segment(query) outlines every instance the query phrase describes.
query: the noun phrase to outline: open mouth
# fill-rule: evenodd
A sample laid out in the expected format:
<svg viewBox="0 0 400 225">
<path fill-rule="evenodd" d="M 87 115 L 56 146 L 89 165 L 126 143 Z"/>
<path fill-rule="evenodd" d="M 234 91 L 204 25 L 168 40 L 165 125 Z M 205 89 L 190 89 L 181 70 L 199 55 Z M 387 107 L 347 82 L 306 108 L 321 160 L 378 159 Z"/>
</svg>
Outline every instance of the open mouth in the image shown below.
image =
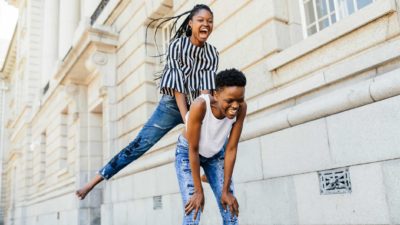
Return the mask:
<svg viewBox="0 0 400 225">
<path fill-rule="evenodd" d="M 200 34 L 200 35 L 204 36 L 208 36 L 209 32 L 210 31 L 206 28 L 201 28 L 199 32 Z"/>
<path fill-rule="evenodd" d="M 236 115 L 238 111 L 237 109 L 229 109 L 228 112 L 231 116 L 236 116 Z"/>
</svg>

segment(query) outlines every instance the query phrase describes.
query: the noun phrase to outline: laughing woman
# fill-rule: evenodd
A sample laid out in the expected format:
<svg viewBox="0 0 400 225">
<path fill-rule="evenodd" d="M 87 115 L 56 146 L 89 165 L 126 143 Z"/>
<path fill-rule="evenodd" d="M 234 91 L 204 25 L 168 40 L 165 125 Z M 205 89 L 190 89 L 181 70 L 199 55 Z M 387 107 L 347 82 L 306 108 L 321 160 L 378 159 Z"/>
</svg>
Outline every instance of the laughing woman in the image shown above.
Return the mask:
<svg viewBox="0 0 400 225">
<path fill-rule="evenodd" d="M 162 24 L 170 20 L 175 20 L 174 25 L 181 16 L 188 15 L 171 40 L 167 54 L 167 62 L 161 78 L 160 91 L 163 95 L 157 107 L 136 138 L 109 161 L 104 167 L 100 169 L 97 175 L 83 187 L 75 192 L 79 199 L 84 199 L 87 194 L 99 183 L 105 179 L 108 180 L 127 165 L 138 158 L 151 148 L 156 143 L 169 131 L 176 126 L 184 121 L 184 117 L 188 111 L 191 100 L 202 94 L 210 94 L 215 88 L 215 75 L 218 65 L 218 53 L 215 47 L 206 42 L 213 29 L 213 14 L 210 8 L 205 5 L 196 5 L 193 9 L 177 16 L 163 19 Z"/>
<path fill-rule="evenodd" d="M 219 72 L 216 78 L 216 89 L 214 97 L 205 93 L 195 100 L 191 107 L 189 112 L 186 117 L 186 130 L 179 136 L 176 151 L 176 157 L 175 166 L 184 207 L 184 214 L 183 225 L 197 225 L 200 219 L 200 215 L 204 206 L 204 197 L 203 188 L 200 179 L 200 166 L 202 167 L 217 201 L 222 219 L 224 225 L 238 225 L 237 217 L 239 213 L 239 204 L 234 196 L 233 185 L 231 179 L 236 158 L 237 148 L 247 110 L 247 106 L 244 100 L 245 92 L 246 79 L 243 73 L 234 69 Z"/>
</svg>

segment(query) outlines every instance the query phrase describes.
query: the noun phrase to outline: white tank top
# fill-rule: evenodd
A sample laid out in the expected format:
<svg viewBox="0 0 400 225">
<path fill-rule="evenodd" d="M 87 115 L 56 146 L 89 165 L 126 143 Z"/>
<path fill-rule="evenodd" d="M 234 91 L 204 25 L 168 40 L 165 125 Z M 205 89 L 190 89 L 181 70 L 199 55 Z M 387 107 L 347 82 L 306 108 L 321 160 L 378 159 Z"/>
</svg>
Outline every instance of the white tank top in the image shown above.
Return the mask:
<svg viewBox="0 0 400 225">
<path fill-rule="evenodd" d="M 206 112 L 204 118 L 202 122 L 201 129 L 199 145 L 199 154 L 204 157 L 209 158 L 215 155 L 221 150 L 224 145 L 226 140 L 229 135 L 232 128 L 233 123 L 236 121 L 236 117 L 232 119 L 229 119 L 226 117 L 222 119 L 217 119 L 213 114 L 211 109 L 210 98 L 209 94 L 203 94 L 198 97 L 204 99 L 206 103 Z M 185 117 L 186 122 L 185 125 L 187 130 L 187 123 L 190 112 L 188 112 Z"/>
</svg>

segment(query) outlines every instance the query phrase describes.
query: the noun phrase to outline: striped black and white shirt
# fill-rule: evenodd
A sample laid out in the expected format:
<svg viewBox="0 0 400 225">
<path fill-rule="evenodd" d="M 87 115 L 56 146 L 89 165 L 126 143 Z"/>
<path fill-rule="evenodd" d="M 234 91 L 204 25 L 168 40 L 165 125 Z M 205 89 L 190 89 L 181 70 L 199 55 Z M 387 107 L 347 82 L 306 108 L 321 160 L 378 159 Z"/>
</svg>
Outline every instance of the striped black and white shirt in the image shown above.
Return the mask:
<svg viewBox="0 0 400 225">
<path fill-rule="evenodd" d="M 171 42 L 168 49 L 167 56 L 167 62 L 164 69 L 160 85 L 160 93 L 174 96 L 174 90 L 186 94 L 188 102 L 190 103 L 191 98 L 194 99 L 200 95 L 201 90 L 215 90 L 215 76 L 218 68 L 219 54 L 216 48 L 206 42 L 201 48 L 192 44 L 189 37 L 181 37 Z"/>
</svg>

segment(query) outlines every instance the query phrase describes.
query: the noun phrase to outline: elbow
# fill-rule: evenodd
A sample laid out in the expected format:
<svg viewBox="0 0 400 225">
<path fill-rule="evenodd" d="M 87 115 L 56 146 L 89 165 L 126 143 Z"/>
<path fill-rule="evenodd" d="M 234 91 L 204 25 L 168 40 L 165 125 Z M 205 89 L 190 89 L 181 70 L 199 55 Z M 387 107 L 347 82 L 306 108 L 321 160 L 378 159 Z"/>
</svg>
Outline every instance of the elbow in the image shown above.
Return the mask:
<svg viewBox="0 0 400 225">
<path fill-rule="evenodd" d="M 199 154 L 199 150 L 198 146 L 192 146 L 194 147 L 189 147 L 189 153 L 194 154 Z"/>
<path fill-rule="evenodd" d="M 225 152 L 229 154 L 232 154 L 236 155 L 237 151 L 237 147 L 231 147 L 227 146 L 225 150 Z"/>
<path fill-rule="evenodd" d="M 230 145 L 228 144 L 225 149 L 226 149 L 226 151 L 234 152 L 237 151 L 237 146 L 233 145 Z"/>
</svg>

